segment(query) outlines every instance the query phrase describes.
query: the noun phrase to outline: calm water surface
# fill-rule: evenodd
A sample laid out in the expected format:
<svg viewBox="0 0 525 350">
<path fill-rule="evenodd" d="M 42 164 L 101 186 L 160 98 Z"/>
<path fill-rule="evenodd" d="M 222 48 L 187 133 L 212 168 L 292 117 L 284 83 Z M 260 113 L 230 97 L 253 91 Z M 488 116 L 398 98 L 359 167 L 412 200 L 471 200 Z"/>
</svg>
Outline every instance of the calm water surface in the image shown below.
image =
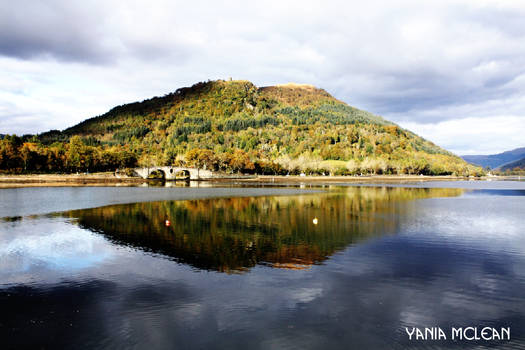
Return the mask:
<svg viewBox="0 0 525 350">
<path fill-rule="evenodd" d="M 518 182 L 486 186 L 452 185 L 442 188 L 362 186 L 330 186 L 315 188 L 323 192 L 297 194 L 297 188 L 210 188 L 206 189 L 118 188 L 43 188 L 0 190 L 0 282 L 0 341 L 3 348 L 176 349 L 212 348 L 295 349 L 525 348 L 525 190 Z M 511 327 L 512 341 L 494 342 L 409 341 L 404 328 L 417 326 L 442 328 L 476 326 Z"/>
</svg>

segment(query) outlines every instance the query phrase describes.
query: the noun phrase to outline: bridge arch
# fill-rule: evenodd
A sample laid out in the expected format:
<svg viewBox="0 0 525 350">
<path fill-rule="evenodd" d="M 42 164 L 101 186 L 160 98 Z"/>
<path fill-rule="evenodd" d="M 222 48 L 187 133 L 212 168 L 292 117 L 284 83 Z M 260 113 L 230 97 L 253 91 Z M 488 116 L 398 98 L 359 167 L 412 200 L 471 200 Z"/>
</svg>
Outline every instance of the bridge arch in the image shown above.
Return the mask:
<svg viewBox="0 0 525 350">
<path fill-rule="evenodd" d="M 147 177 L 149 179 L 159 179 L 165 180 L 166 178 L 166 174 L 164 170 L 160 169 L 152 169 L 149 173 Z"/>
<path fill-rule="evenodd" d="M 189 170 L 185 169 L 178 169 L 174 174 L 174 178 L 177 180 L 188 180 L 191 178 L 191 174 Z M 172 169 L 171 169 L 169 170 L 174 170 Z"/>
<path fill-rule="evenodd" d="M 156 172 L 158 179 L 162 174 L 162 178 L 166 180 L 177 180 L 179 176 L 193 180 L 205 179 L 209 179 L 215 177 L 212 171 L 204 169 L 191 168 L 185 167 L 159 166 L 154 166 L 156 167 L 138 168 L 134 169 L 135 174 L 145 179 L 149 178 L 152 173 Z"/>
</svg>

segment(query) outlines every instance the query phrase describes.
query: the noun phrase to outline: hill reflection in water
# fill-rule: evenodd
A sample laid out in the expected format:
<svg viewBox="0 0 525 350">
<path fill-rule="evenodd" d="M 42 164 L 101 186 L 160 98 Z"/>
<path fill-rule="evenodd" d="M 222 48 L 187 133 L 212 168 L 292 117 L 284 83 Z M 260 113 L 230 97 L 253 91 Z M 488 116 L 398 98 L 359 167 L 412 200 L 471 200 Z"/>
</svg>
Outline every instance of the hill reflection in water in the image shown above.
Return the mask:
<svg viewBox="0 0 525 350">
<path fill-rule="evenodd" d="M 90 209 L 69 211 L 61 214 L 73 218 L 82 227 L 101 234 L 113 242 L 164 255 L 178 262 L 190 265 L 199 269 L 233 273 L 241 272 L 260 264 L 279 268 L 302 269 L 314 264 L 320 264 L 328 257 L 354 243 L 374 237 L 396 233 L 400 221 L 395 218 L 406 213 L 410 206 L 396 205 L 392 202 L 435 197 L 450 197 L 462 195 L 463 189 L 446 189 L 355 187 L 313 195 L 206 199 L 200 200 L 151 202 L 108 206 Z M 314 217 L 318 219 L 316 225 L 313 221 Z"/>
</svg>

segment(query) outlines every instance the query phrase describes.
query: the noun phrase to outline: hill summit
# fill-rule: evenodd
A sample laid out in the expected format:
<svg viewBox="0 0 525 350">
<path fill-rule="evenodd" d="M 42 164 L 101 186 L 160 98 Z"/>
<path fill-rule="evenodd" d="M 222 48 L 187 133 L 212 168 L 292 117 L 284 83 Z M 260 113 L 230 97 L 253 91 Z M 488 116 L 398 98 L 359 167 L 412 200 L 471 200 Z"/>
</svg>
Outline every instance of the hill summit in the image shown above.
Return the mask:
<svg viewBox="0 0 525 350">
<path fill-rule="evenodd" d="M 62 164 L 54 167 L 73 168 L 107 169 L 135 164 L 143 166 L 183 164 L 228 172 L 275 174 L 299 173 L 316 174 L 356 174 L 363 173 L 386 174 L 450 174 L 467 175 L 477 173 L 480 169 L 470 165 L 455 155 L 379 116 L 353 107 L 336 99 L 324 90 L 310 85 L 290 83 L 276 86 L 258 87 L 246 80 L 230 81 L 218 80 L 198 83 L 190 87 L 181 88 L 164 96 L 119 106 L 102 115 L 87 120 L 63 131 L 51 131 L 34 138 L 32 148 L 36 153 L 44 149 L 53 154 L 63 154 Z M 119 158 L 127 156 L 126 162 Z"/>
</svg>

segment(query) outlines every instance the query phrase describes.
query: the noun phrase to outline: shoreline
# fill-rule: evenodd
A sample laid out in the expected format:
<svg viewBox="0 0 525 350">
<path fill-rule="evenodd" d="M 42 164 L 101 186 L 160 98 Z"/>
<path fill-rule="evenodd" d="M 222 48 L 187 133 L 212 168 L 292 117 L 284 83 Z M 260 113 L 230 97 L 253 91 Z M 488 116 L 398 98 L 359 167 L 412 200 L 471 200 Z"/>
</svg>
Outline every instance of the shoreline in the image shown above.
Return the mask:
<svg viewBox="0 0 525 350">
<path fill-rule="evenodd" d="M 316 183 L 323 182 L 329 183 L 338 182 L 359 183 L 360 182 L 392 182 L 394 183 L 420 181 L 453 181 L 474 179 L 473 178 L 452 176 L 432 176 L 410 175 L 377 175 L 355 176 L 296 176 L 298 175 L 290 176 L 282 176 L 260 175 L 254 179 L 246 179 L 241 181 L 246 182 L 260 182 L 269 183 L 273 182 L 284 183 L 288 182 L 299 183 L 303 182 L 306 183 L 312 182 Z M 475 178 L 476 179 L 480 180 L 484 178 Z"/>
<path fill-rule="evenodd" d="M 197 181 L 217 183 L 232 182 L 251 184 L 263 184 L 310 183 L 396 183 L 439 181 L 461 181 L 467 180 L 480 181 L 503 180 L 512 180 L 517 178 L 510 176 L 497 176 L 473 178 L 453 176 L 432 176 L 410 175 L 379 175 L 357 176 L 308 176 L 258 175 L 255 177 L 219 177 Z M 149 180 L 137 177 L 117 177 L 112 173 L 95 173 L 91 174 L 35 174 L 13 175 L 0 175 L 0 188 L 43 187 L 59 187 L 70 186 L 74 187 L 89 186 L 137 186 L 148 182 Z"/>
<path fill-rule="evenodd" d="M 148 180 L 140 178 L 128 177 L 117 177 L 112 173 L 94 173 L 92 174 L 35 174 L 13 175 L 0 175 L 0 188 L 36 187 L 50 187 L 73 186 L 87 186 L 124 185 L 131 186 L 144 183 Z"/>
</svg>

